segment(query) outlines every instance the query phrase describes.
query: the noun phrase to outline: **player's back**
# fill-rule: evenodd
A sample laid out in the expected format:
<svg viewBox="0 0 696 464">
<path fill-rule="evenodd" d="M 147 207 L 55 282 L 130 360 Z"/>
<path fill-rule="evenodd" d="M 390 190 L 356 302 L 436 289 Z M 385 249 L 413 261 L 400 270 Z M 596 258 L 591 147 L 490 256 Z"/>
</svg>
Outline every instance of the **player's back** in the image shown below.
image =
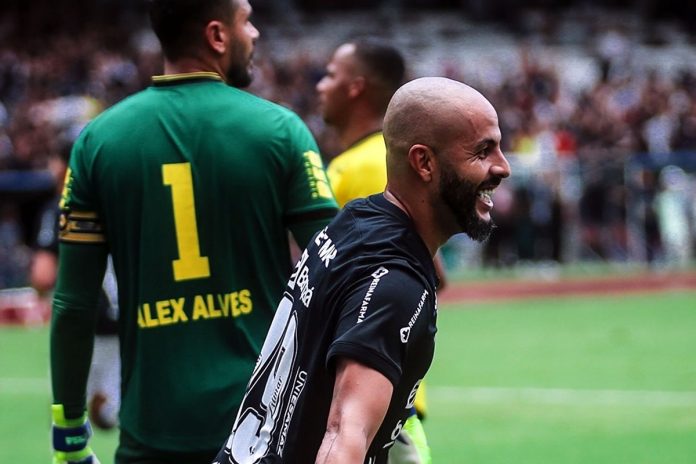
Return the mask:
<svg viewBox="0 0 696 464">
<path fill-rule="evenodd" d="M 90 124 L 78 141 L 83 173 L 96 197 L 95 211 L 102 220 L 119 281 L 124 374 L 122 428 L 139 441 L 164 449 L 214 449 L 227 433 L 290 268 L 285 222 L 290 215 L 315 207 L 298 192 L 299 178 L 307 174 L 308 159 L 316 146 L 307 129 L 293 113 L 204 75 L 162 80 L 112 108 Z"/>
<path fill-rule="evenodd" d="M 331 224 L 318 233 L 303 252 L 289 281 L 253 374 L 232 435 L 218 457 L 218 462 L 247 463 L 313 463 L 323 438 L 332 401 L 336 359 L 341 358 L 353 359 L 380 372 L 391 381 L 394 388 L 390 405 L 371 445 L 365 462 L 387 462 L 387 453 L 412 406 L 412 398 L 433 356 L 436 312 L 435 292 L 436 278 L 429 252 L 405 213 L 379 195 L 351 203 L 339 213 Z"/>
<path fill-rule="evenodd" d="M 99 193 L 101 212 L 110 245 L 119 254 L 137 257 L 137 266 L 127 266 L 128 272 L 143 272 L 137 284 L 140 298 L 168 297 L 162 283 L 167 275 L 176 286 L 187 281 L 198 289 L 208 286 L 212 289 L 247 275 L 247 269 L 236 270 L 231 261 L 249 262 L 246 250 L 254 247 L 254 242 L 283 242 L 284 183 L 290 170 L 285 164 L 298 161 L 287 158 L 281 145 L 288 129 L 283 123 L 293 115 L 278 110 L 276 106 L 221 83 L 207 81 L 180 83 L 174 81 L 170 85 L 163 83 L 149 88 L 106 113 L 89 128 L 94 137 L 85 141 L 95 155 L 93 161 L 93 178 Z M 276 277 L 282 281 L 287 276 L 284 272 Z M 245 255 L 232 254 L 233 250 Z"/>
</svg>

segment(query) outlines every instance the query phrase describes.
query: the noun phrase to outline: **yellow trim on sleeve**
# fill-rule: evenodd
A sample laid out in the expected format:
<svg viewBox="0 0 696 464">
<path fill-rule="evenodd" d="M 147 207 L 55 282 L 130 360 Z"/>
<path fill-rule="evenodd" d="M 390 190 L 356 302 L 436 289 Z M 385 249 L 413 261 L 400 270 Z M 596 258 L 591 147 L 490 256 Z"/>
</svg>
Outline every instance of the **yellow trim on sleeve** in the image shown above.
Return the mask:
<svg viewBox="0 0 696 464">
<path fill-rule="evenodd" d="M 60 241 L 68 243 L 106 243 L 106 238 L 104 234 L 92 233 L 86 233 L 66 231 L 60 234 Z"/>
<path fill-rule="evenodd" d="M 59 238 L 61 242 L 82 243 L 105 243 L 106 239 L 97 213 L 89 211 L 69 211 L 71 212 L 61 214 L 59 222 Z"/>
</svg>

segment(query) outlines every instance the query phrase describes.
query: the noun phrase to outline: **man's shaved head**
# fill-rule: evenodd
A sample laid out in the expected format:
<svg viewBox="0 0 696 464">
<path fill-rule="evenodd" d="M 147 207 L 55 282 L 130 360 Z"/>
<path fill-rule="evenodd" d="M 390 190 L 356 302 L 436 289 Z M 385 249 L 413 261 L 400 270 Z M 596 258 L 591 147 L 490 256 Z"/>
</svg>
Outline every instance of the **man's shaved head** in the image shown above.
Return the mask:
<svg viewBox="0 0 696 464">
<path fill-rule="evenodd" d="M 438 152 L 463 131 L 473 130 L 472 121 L 474 116 L 481 113 L 495 114 L 495 110 L 485 97 L 468 85 L 450 79 L 439 77 L 424 77 L 406 83 L 395 93 L 390 102 L 385 115 L 384 128 L 384 135 L 389 157 L 389 164 L 396 161 L 394 157 L 403 159 L 413 145 L 418 144 L 426 145 Z"/>
</svg>

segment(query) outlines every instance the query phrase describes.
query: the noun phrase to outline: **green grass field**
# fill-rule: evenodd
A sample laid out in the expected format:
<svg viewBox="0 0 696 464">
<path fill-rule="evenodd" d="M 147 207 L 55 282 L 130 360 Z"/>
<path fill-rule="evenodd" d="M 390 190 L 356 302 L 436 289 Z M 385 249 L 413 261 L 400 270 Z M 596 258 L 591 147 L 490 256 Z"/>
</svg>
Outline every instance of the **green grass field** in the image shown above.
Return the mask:
<svg viewBox="0 0 696 464">
<path fill-rule="evenodd" d="M 426 425 L 436 464 L 482 463 L 625 464 L 696 464 L 696 292 L 676 292 L 652 295 L 535 300 L 475 305 L 441 305 L 436 357 L 428 377 L 430 412 Z M 50 463 L 49 432 L 48 329 L 25 329 L 0 327 L 0 463 Z M 103 464 L 111 464 L 116 433 L 97 433 L 93 445 Z"/>
</svg>

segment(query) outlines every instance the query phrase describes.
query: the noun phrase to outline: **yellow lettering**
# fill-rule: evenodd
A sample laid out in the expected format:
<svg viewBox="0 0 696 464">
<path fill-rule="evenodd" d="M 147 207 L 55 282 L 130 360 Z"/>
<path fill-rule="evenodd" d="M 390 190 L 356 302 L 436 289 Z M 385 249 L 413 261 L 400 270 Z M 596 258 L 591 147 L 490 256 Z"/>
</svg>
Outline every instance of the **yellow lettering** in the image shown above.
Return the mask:
<svg viewBox="0 0 696 464">
<path fill-rule="evenodd" d="M 172 323 L 176 323 L 180 321 L 183 322 L 188 322 L 188 318 L 183 310 L 185 299 L 186 298 L 182 297 L 177 300 L 170 300 L 172 307 L 174 311 Z"/>
<path fill-rule="evenodd" d="M 324 171 L 319 167 L 313 166 L 313 175 L 317 181 L 316 185 L 317 191 L 319 196 L 323 198 L 333 198 L 333 194 L 326 179 Z"/>
<path fill-rule="evenodd" d="M 170 300 L 162 300 L 155 303 L 156 310 L 158 322 L 161 325 L 168 325 L 172 323 L 171 315 Z"/>
<path fill-rule="evenodd" d="M 247 288 L 236 292 L 221 294 L 214 294 L 196 295 L 193 300 L 193 312 L 189 315 L 184 309 L 189 307 L 185 297 L 157 301 L 153 303 L 144 303 L 137 307 L 137 325 L 142 329 L 169 325 L 205 319 L 228 317 L 237 317 L 251 313 L 253 306 L 250 292 Z"/>
<path fill-rule="evenodd" d="M 333 198 L 333 194 L 329 186 L 329 182 L 324 171 L 322 159 L 319 154 L 313 151 L 308 151 L 303 154 L 308 177 L 313 190 L 312 195 L 313 198 L 321 197 L 330 199 Z"/>
<path fill-rule="evenodd" d="M 218 318 L 222 316 L 222 314 L 221 310 L 215 308 L 215 302 L 214 295 L 210 294 L 209 293 L 206 297 L 208 305 L 209 314 L 211 318 Z"/>
<path fill-rule="evenodd" d="M 146 327 L 157 327 L 159 324 L 157 320 L 152 318 L 150 307 L 149 303 L 144 303 L 143 306 L 143 314 Z"/>
<path fill-rule="evenodd" d="M 209 318 L 208 310 L 204 300 L 201 295 L 196 295 L 194 299 L 194 306 L 192 320 L 196 320 L 202 317 L 205 319 Z"/>
<path fill-rule="evenodd" d="M 138 326 L 141 328 L 146 328 L 146 325 L 143 316 L 143 310 L 141 306 L 139 304 L 138 309 Z"/>
<path fill-rule="evenodd" d="M 230 295 L 230 303 L 232 312 L 232 316 L 236 318 L 237 317 L 241 315 L 241 313 L 239 307 L 238 296 L 238 292 L 232 292 L 228 295 Z"/>
<path fill-rule="evenodd" d="M 228 317 L 230 312 L 230 298 L 229 294 L 226 294 L 222 295 L 218 294 L 217 297 L 220 306 L 224 317 Z"/>
<path fill-rule="evenodd" d="M 248 314 L 252 311 L 253 305 L 249 289 L 244 289 L 239 292 L 239 298 L 241 305 L 241 312 L 244 314 Z"/>
</svg>

